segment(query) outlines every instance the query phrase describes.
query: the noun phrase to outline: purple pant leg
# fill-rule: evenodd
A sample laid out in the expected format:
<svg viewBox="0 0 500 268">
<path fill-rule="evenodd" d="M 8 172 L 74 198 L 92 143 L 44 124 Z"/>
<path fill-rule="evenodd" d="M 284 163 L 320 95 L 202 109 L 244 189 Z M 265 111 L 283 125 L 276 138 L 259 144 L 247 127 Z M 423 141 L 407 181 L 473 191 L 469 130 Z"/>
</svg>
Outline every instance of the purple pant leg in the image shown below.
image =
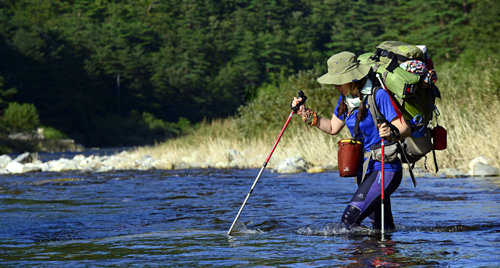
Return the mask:
<svg viewBox="0 0 500 268">
<path fill-rule="evenodd" d="M 363 219 L 367 217 L 371 214 L 376 213 L 376 209 L 380 210 L 381 179 L 381 172 L 377 171 L 371 173 L 366 176 L 364 181 L 360 184 L 356 192 L 351 200 L 342 217 L 342 222 L 348 225 L 359 225 Z M 385 173 L 385 194 L 389 204 L 390 204 L 390 196 L 398 187 L 402 178 L 402 171 L 393 172 L 387 171 Z M 389 225 L 393 225 L 392 214 L 388 205 L 386 216 Z"/>
</svg>

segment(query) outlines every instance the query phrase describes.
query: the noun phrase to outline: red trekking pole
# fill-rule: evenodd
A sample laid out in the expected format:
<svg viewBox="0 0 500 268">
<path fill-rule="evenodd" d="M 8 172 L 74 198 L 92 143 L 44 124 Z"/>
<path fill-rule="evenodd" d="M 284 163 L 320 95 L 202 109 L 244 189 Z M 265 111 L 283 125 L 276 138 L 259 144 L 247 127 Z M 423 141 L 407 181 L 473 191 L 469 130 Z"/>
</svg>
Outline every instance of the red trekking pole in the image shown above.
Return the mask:
<svg viewBox="0 0 500 268">
<path fill-rule="evenodd" d="M 385 143 L 385 139 L 381 137 L 381 237 L 382 235 L 381 240 L 383 241 L 385 240 L 384 235 L 385 222 L 384 221 L 384 207 L 385 187 L 385 178 L 384 165 L 384 161 L 385 149 L 384 151 Z M 391 124 L 381 116 L 377 117 L 377 121 L 380 125 L 384 123 L 389 124 Z"/>
<path fill-rule="evenodd" d="M 251 188 L 247 195 L 236 216 L 228 232 L 227 233 L 229 236 L 231 232 L 242 211 L 255 187 L 262 174 L 268 163 L 275 149 L 291 119 L 293 115 L 293 114 L 297 112 L 300 106 L 304 104 L 307 98 L 301 90 L 299 90 L 298 93 L 298 98 L 302 98 L 302 100 L 294 107 L 290 107 L 293 109 L 292 110 L 278 137 L 269 155 L 268 155 L 251 187 Z"/>
<path fill-rule="evenodd" d="M 381 142 L 381 237 L 382 235 L 381 240 L 384 241 L 384 200 L 385 184 L 384 165 L 384 153 L 385 155 L 384 148 L 384 140 L 382 137 Z"/>
</svg>

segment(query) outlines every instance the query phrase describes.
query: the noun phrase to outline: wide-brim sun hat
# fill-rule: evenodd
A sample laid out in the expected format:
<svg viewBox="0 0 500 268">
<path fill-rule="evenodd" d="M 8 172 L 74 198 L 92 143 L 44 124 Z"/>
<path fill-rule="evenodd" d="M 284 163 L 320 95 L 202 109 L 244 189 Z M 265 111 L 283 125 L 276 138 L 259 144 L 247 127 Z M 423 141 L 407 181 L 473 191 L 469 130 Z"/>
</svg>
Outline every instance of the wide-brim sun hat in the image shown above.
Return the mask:
<svg viewBox="0 0 500 268">
<path fill-rule="evenodd" d="M 369 72 L 371 67 L 365 64 L 360 64 L 356 57 L 354 53 L 346 51 L 335 54 L 330 57 L 327 62 L 328 68 L 328 72 L 316 80 L 321 84 L 326 84 L 341 85 L 349 83 L 358 81 L 367 76 Z"/>
</svg>

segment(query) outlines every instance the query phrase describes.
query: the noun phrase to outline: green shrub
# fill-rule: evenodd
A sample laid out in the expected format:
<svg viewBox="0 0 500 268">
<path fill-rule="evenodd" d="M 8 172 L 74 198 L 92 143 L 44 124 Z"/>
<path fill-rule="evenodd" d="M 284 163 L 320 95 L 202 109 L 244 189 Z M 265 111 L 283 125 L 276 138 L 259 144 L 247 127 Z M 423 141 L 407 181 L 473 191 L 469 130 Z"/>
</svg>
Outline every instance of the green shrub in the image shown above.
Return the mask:
<svg viewBox="0 0 500 268">
<path fill-rule="evenodd" d="M 182 133 L 184 128 L 188 128 L 190 124 L 186 118 L 181 117 L 178 123 L 167 122 L 155 117 L 152 113 L 142 112 L 142 118 L 149 128 L 154 133 L 157 138 L 167 138 L 177 136 Z"/>
<path fill-rule="evenodd" d="M 34 130 L 38 127 L 39 123 L 39 117 L 38 112 L 34 104 L 25 104 L 27 103 L 20 104 L 16 102 L 12 102 L 14 103 L 9 103 L 8 107 L 4 110 L 3 114 L 0 118 L 0 127 L 5 131 L 10 133 L 25 132 Z"/>
<path fill-rule="evenodd" d="M 183 133 L 188 131 L 192 128 L 191 123 L 188 119 L 184 117 L 180 117 L 177 123 L 176 122 L 177 127 L 181 129 Z"/>
<path fill-rule="evenodd" d="M 42 130 L 43 128 L 45 138 L 50 139 L 66 139 L 68 138 L 66 134 L 65 134 L 59 130 L 51 127 L 43 126 L 42 125 Z"/>
</svg>

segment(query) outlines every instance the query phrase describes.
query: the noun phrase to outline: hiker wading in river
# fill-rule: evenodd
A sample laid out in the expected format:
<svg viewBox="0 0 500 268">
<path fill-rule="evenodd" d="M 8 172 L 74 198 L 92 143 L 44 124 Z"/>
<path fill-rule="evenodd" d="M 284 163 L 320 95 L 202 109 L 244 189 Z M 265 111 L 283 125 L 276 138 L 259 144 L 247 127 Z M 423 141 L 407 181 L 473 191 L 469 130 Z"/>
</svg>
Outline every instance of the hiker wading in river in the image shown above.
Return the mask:
<svg viewBox="0 0 500 268">
<path fill-rule="evenodd" d="M 368 109 L 368 101 L 366 96 L 372 93 L 376 85 L 376 79 L 370 78 L 372 74 L 368 65 L 359 64 L 355 55 L 350 52 L 341 52 L 330 57 L 327 62 L 328 72 L 316 80 L 321 84 L 334 85 L 341 95 L 331 119 L 320 117 L 312 110 L 301 105 L 297 112 L 306 123 L 319 129 L 328 134 L 337 135 L 346 125 L 353 137 L 362 142 L 364 153 L 369 152 L 372 146 L 381 144 L 381 137 L 388 141 L 403 140 L 410 135 L 410 129 L 404 119 L 398 117 L 397 107 L 394 107 L 388 94 L 385 90 L 376 90 L 376 103 L 381 113 L 389 122 L 376 124 Z M 357 179 L 358 188 L 342 215 L 341 222 L 348 227 L 357 226 L 368 216 L 372 221 L 372 228 L 381 229 L 381 162 L 371 159 L 367 163 L 366 173 L 363 172 L 363 165 L 358 166 Z M 390 162 L 385 161 L 384 165 L 385 175 L 385 184 L 384 229 L 391 230 L 395 228 L 391 208 L 390 196 L 399 186 L 402 179 L 402 162 L 397 159 Z M 294 107 L 300 102 L 302 98 L 294 98 L 290 106 Z M 356 127 L 357 120 L 360 126 Z"/>
</svg>

